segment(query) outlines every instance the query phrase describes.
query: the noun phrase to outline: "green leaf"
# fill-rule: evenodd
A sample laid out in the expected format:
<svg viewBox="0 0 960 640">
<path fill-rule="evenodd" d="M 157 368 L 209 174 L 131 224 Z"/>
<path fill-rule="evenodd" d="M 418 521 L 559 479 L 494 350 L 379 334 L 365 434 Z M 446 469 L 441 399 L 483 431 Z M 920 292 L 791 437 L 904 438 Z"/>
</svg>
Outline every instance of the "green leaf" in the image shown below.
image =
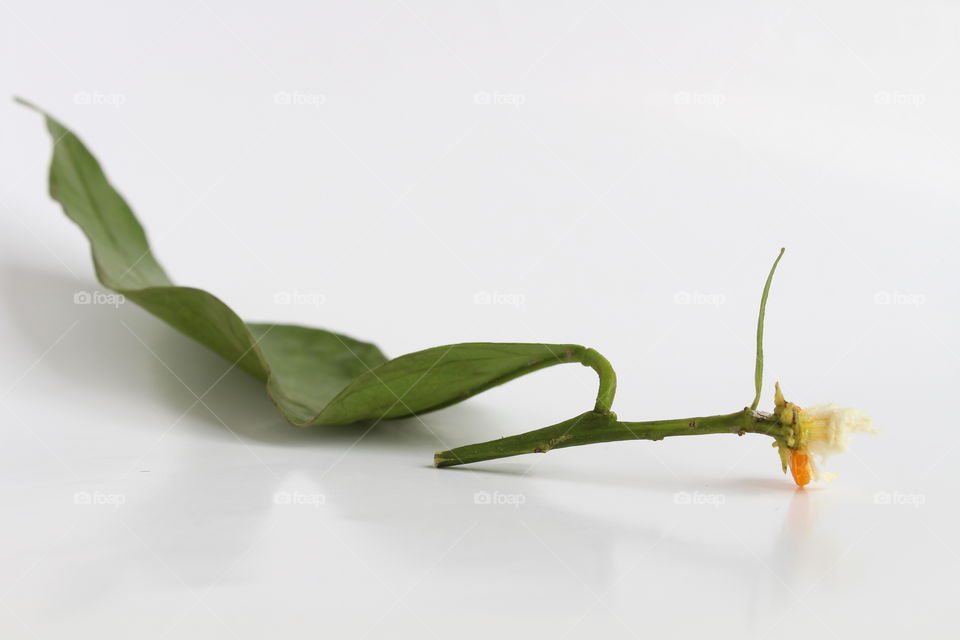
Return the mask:
<svg viewBox="0 0 960 640">
<path fill-rule="evenodd" d="M 768 297 L 774 274 L 779 263 L 786 249 L 782 247 L 772 266 L 765 284 L 762 294 L 758 316 L 758 321 L 756 341 L 756 348 L 755 371 L 754 379 L 755 385 L 755 396 L 750 408 L 754 410 L 757 408 L 761 396 L 764 361 L 763 348 L 763 338 L 765 318 L 765 311 Z"/>
<path fill-rule="evenodd" d="M 578 345 L 562 345 L 507 343 L 465 343 L 436 347 L 398 357 L 358 377 L 329 403 L 315 420 L 321 423 L 340 423 L 354 419 L 399 418 L 435 410 L 454 404 L 488 389 L 534 371 L 560 363 L 581 361 L 585 348 Z"/>
<path fill-rule="evenodd" d="M 151 252 L 145 233 L 125 200 L 110 184 L 95 157 L 71 131 L 32 104 L 18 100 L 43 114 L 54 143 L 49 179 L 51 197 L 60 203 L 68 217 L 77 223 L 90 241 L 97 277 L 103 285 L 123 295 L 249 373 L 266 382 L 268 394 L 284 417 L 294 425 L 345 424 L 359 421 L 399 418 L 447 407 L 490 388 L 539 369 L 565 362 L 580 362 L 597 370 L 602 383 L 597 406 L 608 410 L 615 390 L 615 377 L 609 363 L 596 351 L 577 345 L 470 343 L 435 347 L 389 360 L 375 345 L 337 333 L 299 326 L 246 323 L 223 302 L 204 290 L 174 285 Z"/>
</svg>

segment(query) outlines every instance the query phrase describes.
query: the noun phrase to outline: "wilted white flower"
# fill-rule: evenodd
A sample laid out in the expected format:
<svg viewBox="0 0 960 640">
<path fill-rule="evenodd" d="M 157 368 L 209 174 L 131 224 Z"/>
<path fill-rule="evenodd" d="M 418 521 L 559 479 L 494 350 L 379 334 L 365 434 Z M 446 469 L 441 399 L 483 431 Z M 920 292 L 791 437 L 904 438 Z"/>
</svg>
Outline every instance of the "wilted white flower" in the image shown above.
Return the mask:
<svg viewBox="0 0 960 640">
<path fill-rule="evenodd" d="M 785 400 L 777 382 L 775 413 L 787 430 L 784 441 L 775 443 L 779 448 L 784 471 L 789 467 L 797 485 L 803 487 L 813 479 L 832 479 L 832 474 L 820 472 L 817 463 L 825 461 L 829 456 L 847 451 L 852 433 L 875 433 L 870 417 L 856 409 L 839 407 L 835 405 L 818 405 L 805 409 Z"/>
</svg>

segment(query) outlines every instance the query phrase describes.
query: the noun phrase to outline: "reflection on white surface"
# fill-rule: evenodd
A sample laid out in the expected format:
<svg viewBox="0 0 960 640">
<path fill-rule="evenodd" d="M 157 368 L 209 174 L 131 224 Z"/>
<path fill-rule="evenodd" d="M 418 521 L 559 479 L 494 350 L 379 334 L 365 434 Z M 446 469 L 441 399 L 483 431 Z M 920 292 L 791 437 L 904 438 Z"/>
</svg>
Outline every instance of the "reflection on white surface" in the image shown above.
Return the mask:
<svg viewBox="0 0 960 640">
<path fill-rule="evenodd" d="M 95 626 L 110 635 L 144 622 L 159 637 L 204 634 L 245 637 L 333 627 L 360 637 L 394 637 L 395 630 L 427 635 L 439 628 L 459 628 L 465 638 L 497 634 L 506 619 L 517 634 L 631 637 L 643 630 L 667 633 L 678 625 L 688 633 L 712 634 L 718 626 L 745 637 L 800 637 L 811 633 L 842 634 L 866 627 L 882 634 L 917 624 L 916 609 L 927 610 L 931 633 L 949 592 L 925 588 L 949 577 L 950 554 L 942 528 L 954 525 L 931 494 L 880 491 L 845 481 L 798 490 L 773 471 L 776 455 L 749 440 L 621 444 L 439 471 L 427 464 L 439 438 L 483 438 L 489 412 L 466 406 L 416 420 L 377 425 L 358 442 L 358 427 L 300 430 L 283 425 L 256 384 L 233 371 L 197 407 L 191 402 L 226 366 L 131 306 L 116 310 L 91 309 L 8 407 L 6 504 L 17 516 L 5 527 L 6 625 L 28 627 L 42 637 Z M 71 282 L 15 265 L 5 270 L 4 292 L 24 357 L 37 353 L 67 313 Z M 682 459 L 667 464 L 660 456 L 740 449 L 745 444 L 762 474 L 745 476 L 725 463 L 690 466 Z M 50 384 L 59 388 L 57 404 L 88 413 L 82 431 L 69 419 L 52 422 L 19 413 L 42 398 Z M 102 397 L 104 410 L 90 412 L 90 398 Z M 78 365 L 94 359 L 105 365 L 90 369 Z M 164 353 L 161 364 L 149 351 Z"/>
</svg>

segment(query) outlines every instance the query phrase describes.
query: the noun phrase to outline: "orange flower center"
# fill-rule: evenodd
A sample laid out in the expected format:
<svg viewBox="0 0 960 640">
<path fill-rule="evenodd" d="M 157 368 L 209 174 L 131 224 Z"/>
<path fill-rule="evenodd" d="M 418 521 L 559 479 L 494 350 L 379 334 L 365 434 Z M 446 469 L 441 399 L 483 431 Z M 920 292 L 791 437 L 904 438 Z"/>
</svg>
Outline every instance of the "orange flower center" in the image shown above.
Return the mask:
<svg viewBox="0 0 960 640">
<path fill-rule="evenodd" d="M 794 479 L 798 487 L 803 487 L 809 483 L 811 479 L 811 467 L 808 454 L 798 450 L 791 450 L 789 465 Z"/>
</svg>

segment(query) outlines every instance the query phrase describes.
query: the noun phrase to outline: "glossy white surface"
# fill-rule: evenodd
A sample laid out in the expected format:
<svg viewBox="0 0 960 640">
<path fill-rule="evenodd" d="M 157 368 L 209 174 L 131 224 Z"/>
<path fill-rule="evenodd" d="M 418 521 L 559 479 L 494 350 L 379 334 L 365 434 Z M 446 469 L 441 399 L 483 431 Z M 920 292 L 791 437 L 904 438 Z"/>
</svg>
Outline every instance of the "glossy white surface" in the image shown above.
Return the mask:
<svg viewBox="0 0 960 640">
<path fill-rule="evenodd" d="M 0 108 L 0 262 L 0 400 L 0 635 L 5 638 L 516 637 L 952 638 L 958 550 L 955 395 L 958 384 L 957 206 L 960 141 L 956 26 L 960 8 L 941 3 L 896 4 L 796 2 L 641 6 L 611 1 L 535 5 L 399 2 L 239 6 L 228 2 L 48 3 L 3 0 L 1 85 L 50 109 L 86 139 L 142 219 L 159 258 L 177 281 L 214 291 L 246 318 L 321 325 L 375 341 L 389 354 L 469 340 L 579 342 L 609 356 L 619 373 L 618 414 L 631 421 L 733 411 L 752 398 L 753 330 L 760 287 L 778 247 L 788 246 L 768 308 L 766 408 L 776 379 L 800 405 L 829 401 L 865 408 L 883 431 L 831 462 L 837 481 L 796 492 L 765 438 L 723 436 L 600 445 L 443 471 L 430 467 L 432 451 L 551 424 L 591 407 L 596 384 L 590 370 L 569 366 L 543 371 L 436 414 L 377 426 L 298 430 L 283 423 L 258 384 L 129 303 L 113 307 L 96 286 L 84 239 L 44 194 L 49 142 L 37 116 L 8 102 Z"/>
</svg>

